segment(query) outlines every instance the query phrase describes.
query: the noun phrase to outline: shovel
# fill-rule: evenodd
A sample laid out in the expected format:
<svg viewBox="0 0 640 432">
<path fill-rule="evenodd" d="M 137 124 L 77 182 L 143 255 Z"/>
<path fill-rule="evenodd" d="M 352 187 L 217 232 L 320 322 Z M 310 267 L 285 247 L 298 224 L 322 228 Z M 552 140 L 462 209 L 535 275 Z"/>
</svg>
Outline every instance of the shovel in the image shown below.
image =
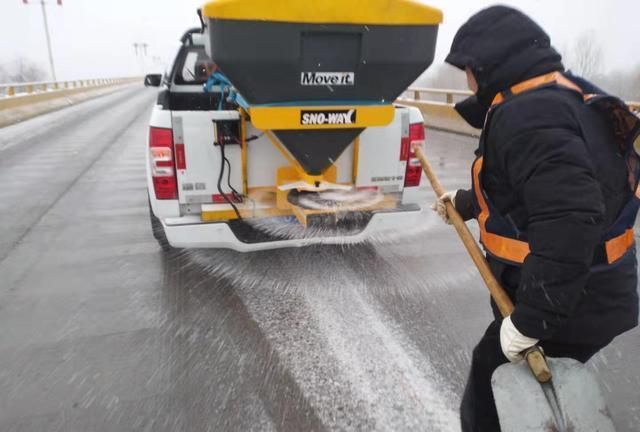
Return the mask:
<svg viewBox="0 0 640 432">
<path fill-rule="evenodd" d="M 517 364 L 510 363 L 499 367 L 492 376 L 492 387 L 502 432 L 616 432 L 595 376 L 581 363 L 572 359 L 547 359 L 540 347 L 535 346 L 523 353 L 525 361 Z M 491 271 L 482 251 L 463 220 L 451 202 L 446 202 L 447 214 L 484 281 L 493 299 L 504 317 L 510 316 L 514 309 L 514 305 Z M 421 146 L 415 146 L 414 150 L 433 189 L 438 197 L 444 195 L 445 191 L 436 176 Z"/>
</svg>

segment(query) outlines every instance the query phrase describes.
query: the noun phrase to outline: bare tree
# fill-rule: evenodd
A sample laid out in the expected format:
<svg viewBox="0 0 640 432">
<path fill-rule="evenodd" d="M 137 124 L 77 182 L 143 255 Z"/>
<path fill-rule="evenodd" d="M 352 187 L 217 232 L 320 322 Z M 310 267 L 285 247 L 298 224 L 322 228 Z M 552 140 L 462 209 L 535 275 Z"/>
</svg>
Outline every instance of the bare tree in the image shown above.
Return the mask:
<svg viewBox="0 0 640 432">
<path fill-rule="evenodd" d="M 594 33 L 590 32 L 581 35 L 575 42 L 565 57 L 565 63 L 573 72 L 588 79 L 596 79 L 603 69 L 604 52 L 594 36 Z"/>
<path fill-rule="evenodd" d="M 640 65 L 622 70 L 613 70 L 609 71 L 605 74 L 600 74 L 592 81 L 597 85 L 608 93 L 618 96 L 627 101 L 640 101 Z"/>
<path fill-rule="evenodd" d="M 26 58 L 20 57 L 13 62 L 9 66 L 10 73 L 8 75 L 8 81 L 15 82 L 33 82 L 42 81 L 47 78 L 47 73 L 40 65 Z"/>
</svg>

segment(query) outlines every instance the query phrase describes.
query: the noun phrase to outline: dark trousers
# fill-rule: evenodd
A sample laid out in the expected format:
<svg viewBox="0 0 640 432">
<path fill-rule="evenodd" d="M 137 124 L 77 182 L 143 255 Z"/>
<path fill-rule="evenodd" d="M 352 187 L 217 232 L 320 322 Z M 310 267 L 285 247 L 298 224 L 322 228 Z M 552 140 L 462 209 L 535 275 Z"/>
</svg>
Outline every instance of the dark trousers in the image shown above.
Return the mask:
<svg viewBox="0 0 640 432">
<path fill-rule="evenodd" d="M 500 366 L 508 362 L 501 349 L 500 340 L 500 322 L 495 321 L 489 325 L 485 334 L 476 347 L 473 352 L 471 368 L 461 405 L 461 423 L 463 432 L 501 432 L 491 386 L 491 378 L 495 370 Z M 546 354 L 551 357 L 572 358 L 584 363 L 605 346 L 559 344 L 551 341 L 540 343 Z"/>
</svg>

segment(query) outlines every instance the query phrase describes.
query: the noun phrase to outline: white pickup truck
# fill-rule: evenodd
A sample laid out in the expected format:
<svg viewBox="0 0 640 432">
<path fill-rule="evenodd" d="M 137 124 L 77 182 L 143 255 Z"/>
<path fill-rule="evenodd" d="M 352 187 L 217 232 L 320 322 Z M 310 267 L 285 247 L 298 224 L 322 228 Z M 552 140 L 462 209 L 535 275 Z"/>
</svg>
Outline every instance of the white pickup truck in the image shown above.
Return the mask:
<svg viewBox="0 0 640 432">
<path fill-rule="evenodd" d="M 360 191 L 375 191 L 383 197 L 383 205 L 358 210 L 357 227 L 351 224 L 346 237 L 339 230 L 327 230 L 325 234 L 305 235 L 303 229 L 293 236 L 260 230 L 255 221 L 261 219 L 280 219 L 288 223 L 298 223 L 299 218 L 295 208 L 279 201 L 278 172 L 292 160 L 284 148 L 276 146 L 269 132 L 256 129 L 248 116 L 239 109 L 221 107 L 219 94 L 206 92 L 203 87 L 208 77 L 201 65 L 208 61 L 200 29 L 186 32 L 172 68 L 165 76 L 146 76 L 146 86 L 162 86 L 151 116 L 147 147 L 147 174 L 151 221 L 155 236 L 164 248 L 225 248 L 243 252 L 318 244 L 339 244 L 364 241 L 374 236 L 407 229 L 422 220 L 424 210 L 420 202 L 423 174 L 411 146 L 423 143 L 425 131 L 421 111 L 410 107 L 396 106 L 394 120 L 388 126 L 367 128 L 340 156 L 333 164 L 335 183 Z M 228 140 L 228 135 L 236 135 L 236 140 Z"/>
</svg>

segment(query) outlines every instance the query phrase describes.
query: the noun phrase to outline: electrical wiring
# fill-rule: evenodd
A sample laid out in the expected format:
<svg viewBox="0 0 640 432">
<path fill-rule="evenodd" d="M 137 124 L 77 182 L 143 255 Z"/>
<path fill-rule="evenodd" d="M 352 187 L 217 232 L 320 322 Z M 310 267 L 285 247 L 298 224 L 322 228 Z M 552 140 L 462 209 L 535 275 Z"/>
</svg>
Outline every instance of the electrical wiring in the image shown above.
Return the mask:
<svg viewBox="0 0 640 432">
<path fill-rule="evenodd" d="M 236 205 L 227 195 L 222 189 L 222 179 L 223 181 L 226 166 L 229 167 L 227 179 L 228 187 L 230 188 L 235 199 L 243 197 L 231 186 L 230 174 L 231 176 L 231 166 L 229 161 L 225 154 L 225 144 L 224 139 L 220 139 L 220 134 L 218 134 L 218 144 L 220 148 L 221 161 L 220 172 L 218 178 L 217 187 L 218 193 L 222 196 L 226 203 L 230 205 L 236 214 L 238 220 L 242 221 L 243 219 Z M 215 140 L 214 145 L 215 147 Z"/>
</svg>

